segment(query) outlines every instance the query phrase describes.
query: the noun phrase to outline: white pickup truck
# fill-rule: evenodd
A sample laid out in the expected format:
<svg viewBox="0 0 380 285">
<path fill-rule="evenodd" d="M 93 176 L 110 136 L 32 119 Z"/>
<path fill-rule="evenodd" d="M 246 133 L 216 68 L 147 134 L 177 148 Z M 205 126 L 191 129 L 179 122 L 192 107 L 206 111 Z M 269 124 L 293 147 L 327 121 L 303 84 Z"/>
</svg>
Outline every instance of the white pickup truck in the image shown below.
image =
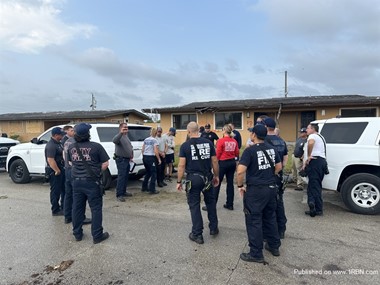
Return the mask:
<svg viewBox="0 0 380 285">
<path fill-rule="evenodd" d="M 45 174 L 45 168 L 46 164 L 44 152 L 46 143 L 50 140 L 52 127 L 43 133 L 37 138 L 33 138 L 31 142 L 19 144 L 10 148 L 7 158 L 6 164 L 6 168 L 13 182 L 22 184 L 30 182 L 31 176 L 43 177 Z M 107 190 L 112 182 L 112 177 L 117 176 L 117 168 L 113 157 L 115 146 L 111 139 L 119 132 L 119 125 L 110 123 L 91 123 L 92 127 L 90 130 L 91 140 L 100 143 L 106 150 L 110 158 L 109 168 L 103 174 L 103 184 Z M 134 160 L 135 166 L 130 174 L 138 178 L 142 177 L 145 173 L 145 169 L 143 165 L 141 151 L 143 142 L 145 138 L 149 137 L 151 127 L 147 126 L 132 124 L 128 124 L 129 129 L 128 134 L 134 150 Z"/>
<path fill-rule="evenodd" d="M 364 117 L 362 118 L 337 118 L 325 120 L 318 120 L 311 123 L 318 123 L 320 133 L 324 136 L 327 146 L 327 160 L 330 174 L 324 176 L 322 186 L 326 189 L 340 191 L 344 204 L 352 211 L 361 214 L 380 214 L 380 117 Z"/>
</svg>

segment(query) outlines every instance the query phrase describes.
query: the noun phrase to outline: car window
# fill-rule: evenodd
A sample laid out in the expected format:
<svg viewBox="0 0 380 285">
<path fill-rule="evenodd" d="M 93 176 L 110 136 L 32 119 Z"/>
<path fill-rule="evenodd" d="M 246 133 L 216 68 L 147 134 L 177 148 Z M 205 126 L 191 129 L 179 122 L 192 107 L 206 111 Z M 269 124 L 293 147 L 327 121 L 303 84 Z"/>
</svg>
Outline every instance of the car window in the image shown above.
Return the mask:
<svg viewBox="0 0 380 285">
<path fill-rule="evenodd" d="M 142 127 L 128 126 L 128 134 L 130 141 L 143 141 L 148 137 L 150 136 L 150 130 L 152 130 L 148 127 Z"/>
<path fill-rule="evenodd" d="M 51 139 L 51 131 L 48 131 L 48 132 L 44 134 L 39 138 L 39 142 L 46 143 Z"/>
<path fill-rule="evenodd" d="M 359 139 L 369 122 L 350 122 L 348 123 L 326 123 L 321 130 L 321 134 L 325 139 L 327 143 L 336 144 L 355 144 Z"/>
<path fill-rule="evenodd" d="M 136 126 L 128 126 L 128 134 L 130 141 L 144 141 L 144 139 L 150 136 L 150 127 Z M 99 137 L 100 142 L 112 142 L 113 138 L 119 131 L 119 127 L 97 127 L 97 129 Z"/>
<path fill-rule="evenodd" d="M 97 127 L 97 130 L 100 142 L 112 142 L 113 138 L 119 131 L 119 127 L 117 126 L 115 127 Z"/>
</svg>

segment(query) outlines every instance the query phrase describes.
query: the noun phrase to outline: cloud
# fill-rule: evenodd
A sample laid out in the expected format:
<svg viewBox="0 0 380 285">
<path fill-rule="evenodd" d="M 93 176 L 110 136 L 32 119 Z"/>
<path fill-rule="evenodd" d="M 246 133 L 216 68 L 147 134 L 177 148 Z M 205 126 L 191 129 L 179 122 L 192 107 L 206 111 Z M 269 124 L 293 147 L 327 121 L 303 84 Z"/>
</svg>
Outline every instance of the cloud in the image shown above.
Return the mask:
<svg viewBox="0 0 380 285">
<path fill-rule="evenodd" d="M 175 88 L 210 87 L 220 89 L 224 84 L 225 79 L 224 75 L 217 73 L 217 64 L 206 63 L 203 70 L 199 64 L 193 62 L 179 63 L 171 70 L 165 70 L 154 67 L 145 63 L 140 63 L 129 61 L 123 61 L 110 49 L 101 47 L 86 50 L 80 54 L 69 56 L 71 61 L 83 68 L 89 69 L 97 74 L 110 79 L 119 84 L 128 87 L 145 85 L 146 82 L 160 86 Z"/>
<path fill-rule="evenodd" d="M 239 65 L 237 61 L 233 59 L 229 58 L 230 59 L 226 59 L 226 70 L 229 71 L 239 71 Z"/>
<path fill-rule="evenodd" d="M 62 1 L 47 0 L 43 1 L 24 1 L 4 0 L 0 2 L 1 18 L 0 39 L 1 45 L 1 49 L 21 53 L 37 53 L 43 48 L 54 45 L 62 45 L 77 37 L 83 37 L 88 38 L 97 29 L 93 26 L 88 24 L 81 24 L 77 23 L 73 24 L 66 23 L 60 19 L 61 10 L 56 8 Z"/>
<path fill-rule="evenodd" d="M 376 0 L 357 1 L 355 0 L 321 0 L 317 1 L 311 0 L 305 0 L 301 1 L 295 0 L 260 0 L 255 4 L 250 7 L 251 11 L 258 12 L 264 12 L 267 16 L 267 20 L 270 28 L 279 36 L 287 37 L 291 36 L 298 37 L 305 37 L 312 41 L 319 40 L 349 41 L 351 40 L 364 39 L 368 42 L 379 42 L 379 31 L 378 27 L 379 23 L 380 2 Z"/>
<path fill-rule="evenodd" d="M 322 0 L 318 1 L 310 0 L 299 1 L 295 0 L 261 0 L 249 7 L 252 12 L 265 12 L 267 24 L 266 32 L 274 34 L 277 40 L 277 44 L 282 51 L 279 60 L 283 61 L 285 67 L 288 71 L 289 81 L 293 79 L 298 82 L 297 86 L 303 85 L 305 90 L 315 90 L 319 87 L 319 92 L 345 93 L 349 94 L 360 93 L 370 95 L 379 94 L 380 68 L 380 59 L 378 55 L 380 48 L 380 33 L 379 24 L 380 2 L 376 0 L 361 1 L 349 0 Z M 260 71 L 259 67 L 255 67 L 256 72 Z"/>
</svg>

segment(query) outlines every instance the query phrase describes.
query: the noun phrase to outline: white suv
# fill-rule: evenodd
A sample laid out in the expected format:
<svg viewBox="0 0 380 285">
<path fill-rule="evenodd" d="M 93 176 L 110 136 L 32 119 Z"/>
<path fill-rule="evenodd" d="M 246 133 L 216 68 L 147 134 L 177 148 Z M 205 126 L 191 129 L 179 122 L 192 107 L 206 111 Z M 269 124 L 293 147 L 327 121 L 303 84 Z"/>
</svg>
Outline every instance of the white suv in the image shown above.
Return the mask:
<svg viewBox="0 0 380 285">
<path fill-rule="evenodd" d="M 38 138 L 34 138 L 28 143 L 24 143 L 11 147 L 9 151 L 6 164 L 6 168 L 13 182 L 18 183 L 29 183 L 32 176 L 44 177 L 46 162 L 44 152 L 46 143 L 50 140 L 52 127 L 43 133 Z M 119 132 L 119 125 L 111 123 L 91 123 L 92 127 L 90 130 L 91 141 L 100 143 L 106 150 L 110 158 L 109 168 L 103 174 L 103 184 L 107 190 L 112 182 L 112 177 L 117 176 L 117 169 L 115 161 L 113 158 L 115 146 L 111 139 Z M 143 165 L 141 151 L 143 142 L 145 138 L 149 137 L 151 127 L 133 124 L 128 124 L 129 129 L 128 134 L 134 150 L 134 158 L 135 166 L 131 173 L 129 173 L 140 179 L 145 173 L 145 169 Z"/>
<path fill-rule="evenodd" d="M 380 213 L 380 117 L 364 117 L 362 118 L 337 118 L 325 120 L 320 120 L 312 122 L 319 125 L 321 135 L 326 139 L 327 147 L 327 160 L 330 174 L 326 175 L 323 180 L 323 188 L 331 190 L 336 190 L 340 192 L 344 203 L 351 211 L 361 214 L 375 214 Z"/>
</svg>

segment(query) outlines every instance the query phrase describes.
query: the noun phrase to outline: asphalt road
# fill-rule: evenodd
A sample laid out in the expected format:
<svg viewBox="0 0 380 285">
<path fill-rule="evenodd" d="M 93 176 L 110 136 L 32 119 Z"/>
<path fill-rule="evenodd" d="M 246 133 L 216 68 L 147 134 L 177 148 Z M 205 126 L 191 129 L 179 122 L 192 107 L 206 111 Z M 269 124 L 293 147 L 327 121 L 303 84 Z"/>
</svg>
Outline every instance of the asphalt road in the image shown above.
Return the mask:
<svg viewBox="0 0 380 285">
<path fill-rule="evenodd" d="M 49 186 L 40 180 L 33 180 L 31 184 L 15 185 L 5 172 L 0 170 L 0 284 L 190 284 L 366 284 L 379 284 L 380 276 L 380 216 L 366 216 L 350 213 L 342 204 L 339 194 L 334 192 L 324 192 L 325 213 L 323 217 L 312 218 L 303 214 L 306 208 L 305 193 L 296 191 L 289 186 L 285 194 L 285 202 L 288 221 L 286 234 L 280 249 L 281 257 L 274 257 L 265 251 L 266 265 L 245 262 L 239 259 L 239 253 L 248 251 L 241 197 L 235 197 L 235 211 L 224 210 L 225 192 L 220 193 L 218 208 L 220 234 L 214 238 L 208 234 L 207 219 L 205 214 L 205 244 L 199 245 L 187 239 L 191 228 L 190 216 L 184 193 L 175 192 L 174 183 L 156 196 L 140 193 L 141 181 L 131 181 L 129 189 L 134 195 L 124 203 L 116 202 L 114 189 L 108 192 L 104 198 L 104 227 L 111 235 L 107 241 L 96 245 L 92 243 L 89 225 L 84 228 L 85 238 L 80 242 L 76 242 L 71 233 L 71 226 L 64 224 L 63 217 L 51 217 L 49 200 Z"/>
</svg>

